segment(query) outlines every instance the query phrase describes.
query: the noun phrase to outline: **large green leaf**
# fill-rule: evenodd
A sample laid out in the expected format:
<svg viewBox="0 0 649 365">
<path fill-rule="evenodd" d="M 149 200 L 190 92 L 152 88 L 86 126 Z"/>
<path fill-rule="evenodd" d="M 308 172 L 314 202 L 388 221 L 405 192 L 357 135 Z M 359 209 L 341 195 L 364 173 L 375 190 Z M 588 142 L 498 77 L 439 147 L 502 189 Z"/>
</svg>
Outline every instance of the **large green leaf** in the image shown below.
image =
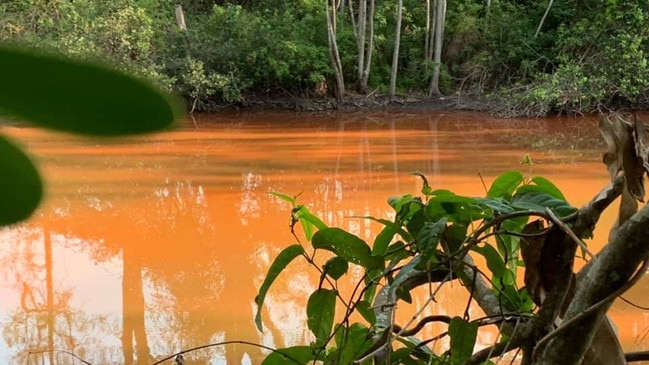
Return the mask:
<svg viewBox="0 0 649 365">
<path fill-rule="evenodd" d="M 522 173 L 513 169 L 502 174 L 495 179 L 492 184 L 487 194 L 488 197 L 493 198 L 503 198 L 509 200 L 516 189 L 523 181 L 524 177 Z"/>
<path fill-rule="evenodd" d="M 558 199 L 566 201 L 566 199 L 562 192 L 552 182 L 545 178 L 538 176 L 531 178 L 531 184 L 525 185 L 520 187 L 517 191 L 518 193 L 526 191 L 544 192 Z"/>
<path fill-rule="evenodd" d="M 380 258 L 372 256 L 370 249 L 366 242 L 358 237 L 339 228 L 326 228 L 320 230 L 314 234 L 311 242 L 315 249 L 324 249 L 332 252 L 348 261 L 364 267 L 369 270 L 373 269 L 380 268 L 383 262 Z"/>
<path fill-rule="evenodd" d="M 280 273 L 285 269 L 287 265 L 297 257 L 303 254 L 304 250 L 302 246 L 298 244 L 294 244 L 284 249 L 275 259 L 271 265 L 255 299 L 255 303 L 257 304 L 257 311 L 255 317 L 255 322 L 259 331 L 263 331 L 261 315 L 261 312 L 265 297 L 270 287 Z"/>
<path fill-rule="evenodd" d="M 292 347 L 280 349 L 270 354 L 262 361 L 261 365 L 286 365 L 295 364 L 302 365 L 307 364 L 316 359 L 316 353 L 314 353 L 314 349 L 309 346 L 296 346 Z"/>
<path fill-rule="evenodd" d="M 293 214 L 298 218 L 302 226 L 305 236 L 307 240 L 312 240 L 314 228 L 321 229 L 328 227 L 325 223 L 316 216 L 310 212 L 308 208 L 304 205 L 301 205 L 293 210 Z"/>
<path fill-rule="evenodd" d="M 370 216 L 360 217 L 362 218 L 371 220 L 379 223 L 385 226 L 383 230 L 378 234 L 374 241 L 372 249 L 372 254 L 376 256 L 381 256 L 385 254 L 388 246 L 396 234 L 399 234 L 404 240 L 408 241 L 412 240 L 412 236 L 408 232 L 404 230 L 400 224 L 391 221 L 386 219 L 381 219 Z"/>
<path fill-rule="evenodd" d="M 41 54 L 34 51 L 4 45 L 0 47 L 0 79 L 2 83 L 0 90 L 0 109 L 22 119 L 47 128 L 89 135 L 126 135 L 150 132 L 170 127 L 180 113 L 170 98 L 147 83 L 113 70 L 97 65 Z"/>
<path fill-rule="evenodd" d="M 382 256 L 386 254 L 390 243 L 393 239 L 397 232 L 395 229 L 389 226 L 385 226 L 379 233 L 375 238 L 374 243 L 372 249 L 372 254 L 376 256 Z"/>
<path fill-rule="evenodd" d="M 506 267 L 504 260 L 498 252 L 491 244 L 486 244 L 482 246 L 474 245 L 470 248 L 484 257 L 486 261 L 488 269 L 492 272 L 493 277 L 496 279 L 503 277 Z"/>
<path fill-rule="evenodd" d="M 332 279 L 337 280 L 345 274 L 347 273 L 348 267 L 348 261 L 341 257 L 336 256 L 330 258 L 325 264 L 323 268 L 323 273 L 331 277 Z"/>
<path fill-rule="evenodd" d="M 295 207 L 296 203 L 296 198 L 292 196 L 278 192 L 270 192 L 270 194 L 276 197 L 289 203 L 293 206 Z"/>
<path fill-rule="evenodd" d="M 368 301 L 364 300 L 362 300 L 358 302 L 355 308 L 369 324 L 369 325 L 374 326 L 376 323 L 376 314 L 374 310 Z"/>
<path fill-rule="evenodd" d="M 501 198 L 484 198 L 478 197 L 474 199 L 492 210 L 493 215 L 500 214 L 506 214 L 511 213 L 515 210 L 508 204 L 510 203 L 506 200 Z"/>
<path fill-rule="evenodd" d="M 426 263 L 435 254 L 436 250 L 446 226 L 447 220 L 443 218 L 433 223 L 426 223 L 423 228 L 419 232 L 416 242 L 418 251 L 423 257 L 421 262 Z"/>
<path fill-rule="evenodd" d="M 484 217 L 484 205 L 474 198 L 458 195 L 450 191 L 441 189 L 433 192 L 435 196 L 429 200 L 425 208 L 427 216 L 432 220 L 438 220 L 445 216 L 451 222 L 467 225 L 474 221 Z"/>
<path fill-rule="evenodd" d="M 336 298 L 336 294 L 333 290 L 325 289 L 319 289 L 311 294 L 308 300 L 307 307 L 307 325 L 316 338 L 316 346 L 325 346 L 328 339 L 332 331 L 335 312 Z"/>
<path fill-rule="evenodd" d="M 336 331 L 336 343 L 339 349 L 341 358 L 339 364 L 352 364 L 372 343 L 372 336 L 371 336 L 368 328 L 359 323 L 354 323 L 348 328 L 341 328 Z"/>
<path fill-rule="evenodd" d="M 12 224 L 26 219 L 34 212 L 42 198 L 43 190 L 42 182 L 36 169 L 28 157 L 16 146 L 0 134 L 0 226 Z"/>
<path fill-rule="evenodd" d="M 546 207 L 552 209 L 560 218 L 574 213 L 577 209 L 562 199 L 559 199 L 545 192 L 523 192 L 521 193 L 517 193 L 512 199 L 512 206 L 521 210 L 544 211 Z"/>
<path fill-rule="evenodd" d="M 468 322 L 459 317 L 453 317 L 449 325 L 448 332 L 450 337 L 451 353 L 451 364 L 463 364 L 471 358 L 477 337 L 478 327 L 478 323 L 474 322 Z"/>
</svg>

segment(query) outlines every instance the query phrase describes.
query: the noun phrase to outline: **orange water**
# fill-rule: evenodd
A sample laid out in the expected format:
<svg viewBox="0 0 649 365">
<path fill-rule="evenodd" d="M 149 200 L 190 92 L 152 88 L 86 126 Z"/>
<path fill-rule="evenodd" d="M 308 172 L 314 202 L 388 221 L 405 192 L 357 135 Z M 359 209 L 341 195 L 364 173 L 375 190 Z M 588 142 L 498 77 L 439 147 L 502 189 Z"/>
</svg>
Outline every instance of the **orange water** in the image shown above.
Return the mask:
<svg viewBox="0 0 649 365">
<path fill-rule="evenodd" d="M 476 114 L 415 112 L 305 114 L 270 112 L 265 113 L 231 113 L 202 116 L 175 131 L 155 135 L 113 140 L 86 139 L 27 128 L 5 127 L 1 131 L 17 139 L 34 156 L 47 182 L 47 198 L 33 218 L 24 224 L 0 231 L 0 363 L 76 364 L 68 353 L 28 354 L 51 348 L 69 351 L 94 364 L 151 363 L 177 351 L 221 341 L 247 341 L 275 347 L 310 343 L 303 306 L 318 277 L 305 263 L 294 262 L 270 291 L 263 314 L 265 333 L 254 329 L 254 298 L 273 257 L 284 247 L 295 242 L 289 230 L 290 206 L 268 192 L 292 194 L 330 225 L 340 226 L 371 242 L 379 227 L 353 216 L 389 217 L 388 196 L 417 192 L 422 184 L 409 172 L 423 171 L 434 188 L 443 187 L 465 195 L 484 195 L 481 177 L 487 185 L 498 173 L 511 168 L 552 179 L 575 206 L 589 201 L 607 182 L 606 171 L 599 158 L 602 147 L 593 118 L 501 120 Z M 627 350 L 647 349 L 648 314 L 617 303 L 612 314 Z M 259 363 L 264 351 L 239 343 L 209 348 L 186 355 L 191 364 Z M 649 305 L 645 281 L 626 296 L 638 304 Z M 462 312 L 442 299 L 428 310 Z M 613 215 L 608 213 L 597 237 L 604 237 Z M 535 164 L 531 167 L 518 163 L 529 152 Z M 51 266 L 47 266 L 46 247 L 51 248 Z M 424 299 L 416 298 L 413 311 Z"/>
</svg>

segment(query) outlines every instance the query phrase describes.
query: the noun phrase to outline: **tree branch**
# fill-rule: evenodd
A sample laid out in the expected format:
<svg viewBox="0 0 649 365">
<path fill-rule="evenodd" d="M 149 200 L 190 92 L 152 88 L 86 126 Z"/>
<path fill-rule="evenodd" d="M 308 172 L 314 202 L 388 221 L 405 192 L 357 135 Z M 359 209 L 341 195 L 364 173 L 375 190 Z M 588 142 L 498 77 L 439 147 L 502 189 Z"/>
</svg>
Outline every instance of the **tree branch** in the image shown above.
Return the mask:
<svg viewBox="0 0 649 365">
<path fill-rule="evenodd" d="M 649 206 L 645 206 L 622 225 L 619 228 L 609 244 L 605 246 L 580 277 L 575 296 L 568 309 L 565 316 L 566 320 L 575 317 L 597 303 L 614 294 L 630 280 L 640 263 L 644 262 L 649 254 L 649 246 L 645 240 L 649 233 Z M 576 324 L 569 327 L 563 334 L 552 340 L 541 356 L 540 364 L 572 364 L 579 363 L 590 345 L 597 327 L 610 306 L 610 302 L 603 305 L 591 315 Z"/>
</svg>

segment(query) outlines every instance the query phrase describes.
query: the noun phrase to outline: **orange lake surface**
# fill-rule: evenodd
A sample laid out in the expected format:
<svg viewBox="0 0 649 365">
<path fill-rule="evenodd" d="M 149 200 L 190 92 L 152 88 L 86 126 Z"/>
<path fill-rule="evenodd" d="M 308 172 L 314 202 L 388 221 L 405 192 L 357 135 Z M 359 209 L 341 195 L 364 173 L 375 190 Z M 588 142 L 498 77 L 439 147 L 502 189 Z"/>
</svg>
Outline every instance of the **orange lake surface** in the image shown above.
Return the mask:
<svg viewBox="0 0 649 365">
<path fill-rule="evenodd" d="M 16 140 L 33 156 L 46 181 L 46 199 L 30 221 L 0 230 L 0 364 L 82 364 L 65 352 L 46 353 L 49 348 L 69 351 L 93 364 L 150 364 L 178 351 L 222 341 L 247 341 L 273 347 L 307 344 L 311 341 L 304 310 L 308 295 L 318 286 L 318 275 L 304 263 L 294 262 L 280 277 L 269 293 L 263 315 L 265 330 L 262 334 L 254 326 L 255 295 L 275 254 L 296 241 L 289 231 L 290 205 L 268 193 L 273 191 L 295 196 L 328 224 L 341 227 L 370 242 L 381 227 L 357 216 L 392 217 L 386 198 L 419 191 L 422 182 L 410 172 L 424 172 L 433 188 L 444 188 L 468 196 L 485 195 L 480 175 L 487 185 L 504 170 L 519 169 L 529 175 L 541 175 L 555 182 L 573 205 L 579 206 L 590 200 L 609 181 L 601 157 L 603 146 L 594 117 L 539 119 L 500 119 L 486 115 L 460 112 L 347 112 L 343 113 L 234 112 L 196 116 L 171 132 L 119 139 L 88 139 L 26 127 L 4 126 L 0 131 Z M 649 313 L 617 301 L 611 313 L 626 351 L 649 349 Z M 259 364 L 265 353 L 254 346 L 239 343 L 208 348 L 185 355 L 189 364 Z M 465 289 L 458 284 L 443 291 L 421 315 L 437 312 L 460 314 L 464 311 Z M 643 280 L 624 297 L 642 306 L 649 306 L 649 281 Z M 606 212 L 590 246 L 595 251 L 603 244 L 615 212 Z M 425 302 L 425 291 L 411 304 L 399 308 L 400 322 L 406 322 Z M 478 340 L 485 347 L 495 340 L 488 333 Z M 443 331 L 433 325 L 423 333 L 431 337 Z M 526 153 L 535 163 L 531 166 L 519 164 Z M 350 278 L 359 280 L 362 272 L 350 270 Z"/>
</svg>

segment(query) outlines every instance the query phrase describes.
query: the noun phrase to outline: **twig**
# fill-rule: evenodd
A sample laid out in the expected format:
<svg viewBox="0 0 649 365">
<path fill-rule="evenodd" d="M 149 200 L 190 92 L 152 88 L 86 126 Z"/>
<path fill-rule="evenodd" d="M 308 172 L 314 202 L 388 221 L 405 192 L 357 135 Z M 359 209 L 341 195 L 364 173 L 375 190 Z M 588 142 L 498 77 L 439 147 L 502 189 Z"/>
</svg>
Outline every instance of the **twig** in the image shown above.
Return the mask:
<svg viewBox="0 0 649 365">
<path fill-rule="evenodd" d="M 63 353 L 67 354 L 77 359 L 87 365 L 92 365 L 91 363 L 81 358 L 75 354 L 69 351 L 63 350 L 59 350 L 56 349 L 52 350 L 48 350 L 30 351 L 28 352 L 28 356 L 33 354 L 50 353 L 57 353 L 55 352 Z"/>
<path fill-rule="evenodd" d="M 263 345 L 247 341 L 239 340 L 233 340 L 231 341 L 226 341 L 204 345 L 203 345 L 185 350 L 175 353 L 156 362 L 150 365 L 159 365 L 165 362 L 165 361 L 173 359 L 176 356 L 199 350 L 206 348 L 225 345 L 236 344 L 241 344 L 248 345 L 260 348 L 281 354 L 294 363 L 300 365 L 303 363 L 289 355 L 279 350 Z M 86 364 L 91 365 L 91 364 L 86 362 Z"/>
</svg>

